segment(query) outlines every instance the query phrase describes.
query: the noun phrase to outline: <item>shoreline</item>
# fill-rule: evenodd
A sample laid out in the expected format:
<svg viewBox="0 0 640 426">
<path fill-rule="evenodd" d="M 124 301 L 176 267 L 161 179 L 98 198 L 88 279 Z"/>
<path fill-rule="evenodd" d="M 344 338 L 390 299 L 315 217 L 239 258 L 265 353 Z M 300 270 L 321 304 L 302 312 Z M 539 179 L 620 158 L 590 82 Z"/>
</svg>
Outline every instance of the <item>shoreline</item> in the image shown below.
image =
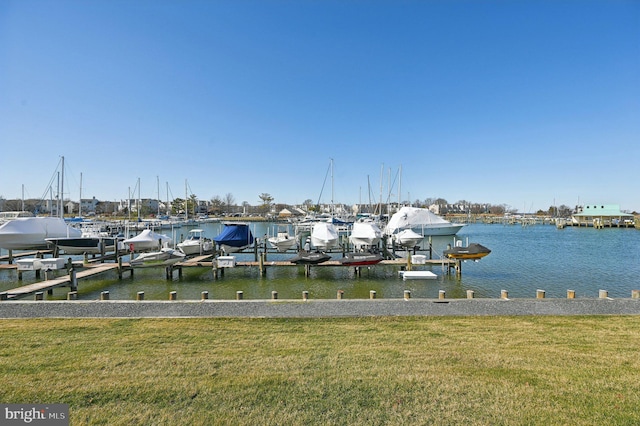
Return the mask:
<svg viewBox="0 0 640 426">
<path fill-rule="evenodd" d="M 395 316 L 486 316 L 575 315 L 640 315 L 640 299 L 629 298 L 619 299 L 601 299 L 417 299 L 297 300 L 245 300 L 239 301 L 217 300 L 153 301 L 92 300 L 88 301 L 6 301 L 0 302 L 0 319 L 35 318 L 190 318 L 194 317 L 213 318 L 321 318 Z"/>
</svg>

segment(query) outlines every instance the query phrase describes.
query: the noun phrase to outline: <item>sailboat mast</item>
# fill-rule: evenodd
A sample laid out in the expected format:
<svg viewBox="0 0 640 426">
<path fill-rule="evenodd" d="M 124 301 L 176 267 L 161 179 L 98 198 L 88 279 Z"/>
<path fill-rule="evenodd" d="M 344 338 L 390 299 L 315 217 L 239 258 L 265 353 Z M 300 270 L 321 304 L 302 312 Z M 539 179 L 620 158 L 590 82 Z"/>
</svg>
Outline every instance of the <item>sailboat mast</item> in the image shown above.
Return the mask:
<svg viewBox="0 0 640 426">
<path fill-rule="evenodd" d="M 82 205 L 82 178 L 83 176 L 81 171 L 80 175 L 80 179 L 79 198 L 79 205 L 78 216 L 81 217 L 82 217 L 81 211 Z"/>
<path fill-rule="evenodd" d="M 335 212 L 334 201 L 334 182 L 333 163 L 333 158 L 331 158 L 331 185 L 332 189 L 331 196 L 331 204 L 332 214 L 336 213 Z"/>
<path fill-rule="evenodd" d="M 61 191 L 60 204 L 61 202 L 60 217 L 64 219 L 64 155 L 60 158 L 62 159 L 61 164 Z"/>
<path fill-rule="evenodd" d="M 188 194 L 187 185 L 188 187 L 187 179 L 185 179 L 185 220 L 188 220 Z"/>
<path fill-rule="evenodd" d="M 160 191 L 159 180 L 159 176 L 157 176 L 157 217 L 161 216 L 160 215 Z"/>
</svg>

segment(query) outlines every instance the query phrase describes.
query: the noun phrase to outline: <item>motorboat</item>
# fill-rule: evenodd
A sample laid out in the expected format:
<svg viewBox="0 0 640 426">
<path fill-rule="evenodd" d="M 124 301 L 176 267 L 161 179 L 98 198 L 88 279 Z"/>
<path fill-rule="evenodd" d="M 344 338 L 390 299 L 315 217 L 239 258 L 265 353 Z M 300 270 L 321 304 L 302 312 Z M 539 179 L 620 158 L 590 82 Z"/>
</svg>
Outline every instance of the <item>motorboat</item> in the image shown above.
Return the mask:
<svg viewBox="0 0 640 426">
<path fill-rule="evenodd" d="M 415 232 L 411 229 L 404 229 L 393 236 L 393 238 L 397 244 L 404 248 L 411 249 L 417 246 L 424 238 L 424 236 L 419 234 Z"/>
<path fill-rule="evenodd" d="M 81 231 L 67 225 L 63 219 L 58 217 L 20 217 L 12 220 L 5 223 L 0 226 L 0 248 L 11 250 L 36 250 L 48 248 L 47 238 L 60 238 L 64 237 L 73 238 L 78 238 L 82 235 Z"/>
<path fill-rule="evenodd" d="M 149 229 L 145 229 L 134 237 L 126 239 L 122 242 L 128 247 L 129 251 L 135 252 L 156 251 L 163 247 L 169 246 L 172 242 L 172 239 L 168 236 L 164 234 L 159 234 Z"/>
<path fill-rule="evenodd" d="M 269 244 L 280 252 L 285 252 L 296 247 L 297 243 L 296 238 L 291 236 L 289 233 L 288 226 L 279 226 L 275 236 L 268 238 Z"/>
<path fill-rule="evenodd" d="M 226 253 L 231 253 L 240 251 L 250 246 L 254 243 L 254 238 L 248 224 L 244 223 L 224 223 L 224 227 L 221 233 L 213 239 L 221 250 Z"/>
<path fill-rule="evenodd" d="M 386 235 L 392 236 L 406 229 L 410 229 L 424 237 L 428 236 L 455 235 L 465 224 L 455 224 L 446 220 L 427 209 L 404 206 L 392 215 L 384 231 Z"/>
<path fill-rule="evenodd" d="M 382 235 L 382 231 L 377 224 L 370 220 L 368 221 L 360 221 L 353 223 L 353 227 L 348 240 L 358 249 L 365 247 L 371 247 L 377 245 L 381 239 Z"/>
<path fill-rule="evenodd" d="M 106 232 L 100 231 L 96 226 L 80 227 L 82 233 L 80 237 L 70 237 L 48 238 L 46 240 L 53 248 L 66 254 L 96 254 L 106 252 L 112 252 L 124 247 L 119 247 L 122 238 L 111 236 Z"/>
<path fill-rule="evenodd" d="M 171 248 L 165 247 L 158 251 L 143 253 L 129 262 L 130 266 L 135 268 L 144 267 L 148 267 L 169 266 L 181 261 L 187 256 L 183 252 Z"/>
<path fill-rule="evenodd" d="M 318 251 L 308 252 L 304 251 L 300 251 L 295 257 L 288 260 L 292 263 L 305 265 L 309 264 L 309 265 L 322 263 L 328 261 L 332 257 L 323 252 Z"/>
<path fill-rule="evenodd" d="M 189 231 L 189 235 L 187 239 L 182 242 L 177 244 L 176 247 L 186 255 L 197 255 L 210 252 L 214 249 L 214 244 L 212 240 L 204 237 L 204 231 L 201 229 L 193 229 Z"/>
<path fill-rule="evenodd" d="M 477 260 L 486 256 L 491 253 L 491 250 L 484 246 L 480 244 L 476 243 L 472 243 L 465 247 L 461 246 L 457 246 L 450 249 L 445 250 L 443 253 L 445 256 L 451 259 L 470 260 Z"/>
<path fill-rule="evenodd" d="M 355 253 L 348 253 L 342 258 L 338 261 L 343 265 L 348 266 L 367 266 L 374 265 L 378 263 L 383 260 L 383 256 L 379 253 L 367 252 L 357 252 Z"/>
<path fill-rule="evenodd" d="M 310 237 L 311 239 L 311 244 L 318 250 L 327 250 L 338 246 L 339 238 L 338 232 L 333 223 L 327 222 L 318 222 L 313 225 Z"/>
</svg>

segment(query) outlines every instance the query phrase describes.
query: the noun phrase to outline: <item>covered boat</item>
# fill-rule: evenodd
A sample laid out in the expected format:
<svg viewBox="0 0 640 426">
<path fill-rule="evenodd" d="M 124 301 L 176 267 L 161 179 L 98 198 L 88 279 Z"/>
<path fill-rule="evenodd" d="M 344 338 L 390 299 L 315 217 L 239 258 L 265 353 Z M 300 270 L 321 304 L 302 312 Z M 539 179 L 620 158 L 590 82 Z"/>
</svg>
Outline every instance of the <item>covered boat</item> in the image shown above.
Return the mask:
<svg viewBox="0 0 640 426">
<path fill-rule="evenodd" d="M 370 220 L 368 221 L 359 221 L 354 223 L 349 240 L 356 248 L 371 247 L 378 244 L 382 236 L 382 231 L 377 224 Z"/>
<path fill-rule="evenodd" d="M 396 234 L 392 237 L 396 244 L 408 249 L 411 249 L 418 245 L 424 238 L 423 236 L 417 233 L 410 229 L 405 229 Z"/>
<path fill-rule="evenodd" d="M 240 251 L 250 246 L 254 243 L 254 238 L 248 225 L 244 223 L 225 223 L 222 232 L 214 238 L 214 240 L 220 249 L 226 253 L 231 253 Z"/>
<path fill-rule="evenodd" d="M 331 259 L 331 257 L 325 253 L 318 251 L 312 252 L 300 251 L 297 256 L 288 260 L 292 263 L 299 264 L 317 264 L 322 263 Z"/>
<path fill-rule="evenodd" d="M 63 219 L 58 217 L 22 217 L 8 221 L 0 226 L 0 248 L 15 250 L 31 250 L 48 249 L 47 238 L 53 238 L 69 237 L 80 238 L 83 232 L 67 225 Z"/>
<path fill-rule="evenodd" d="M 275 236 L 268 238 L 269 244 L 280 252 L 284 252 L 297 246 L 296 238 L 291 236 L 289 232 L 288 226 L 278 226 L 278 228 Z"/>
<path fill-rule="evenodd" d="M 423 236 L 448 235 L 454 235 L 465 225 L 461 224 L 454 224 L 438 216 L 427 209 L 404 206 L 399 211 L 392 215 L 384 231 L 386 235 L 392 236 L 405 229 L 410 229 Z"/>
<path fill-rule="evenodd" d="M 331 222 L 319 222 L 314 224 L 310 236 L 312 245 L 319 250 L 327 250 L 338 246 L 339 238 L 337 229 Z"/>
<path fill-rule="evenodd" d="M 457 246 L 453 248 L 445 250 L 443 253 L 446 257 L 453 259 L 470 260 L 476 260 L 486 256 L 492 251 L 484 246 L 480 244 L 475 243 L 471 243 L 466 247 L 461 246 Z"/>
<path fill-rule="evenodd" d="M 163 247 L 170 245 L 172 241 L 170 237 L 164 234 L 159 234 L 146 228 L 134 237 L 124 240 L 123 243 L 127 246 L 130 251 L 140 252 L 149 251 L 156 251 Z"/>
</svg>

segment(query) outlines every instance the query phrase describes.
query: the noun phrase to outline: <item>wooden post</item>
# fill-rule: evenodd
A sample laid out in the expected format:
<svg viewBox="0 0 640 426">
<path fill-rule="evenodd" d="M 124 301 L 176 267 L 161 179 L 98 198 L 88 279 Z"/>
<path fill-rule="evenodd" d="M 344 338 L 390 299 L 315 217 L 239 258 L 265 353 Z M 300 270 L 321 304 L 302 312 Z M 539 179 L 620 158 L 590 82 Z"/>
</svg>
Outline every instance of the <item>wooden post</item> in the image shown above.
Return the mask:
<svg viewBox="0 0 640 426">
<path fill-rule="evenodd" d="M 278 298 L 278 292 L 276 291 L 272 291 L 271 294 L 271 299 L 273 300 L 277 300 Z"/>
<path fill-rule="evenodd" d="M 567 290 L 567 298 L 570 299 L 575 299 L 575 290 Z"/>
<path fill-rule="evenodd" d="M 236 294 L 236 300 L 243 300 L 243 291 L 237 291 Z"/>
<path fill-rule="evenodd" d="M 546 294 L 545 290 L 538 289 L 536 292 L 536 298 L 539 299 L 544 299 L 546 295 Z"/>
<path fill-rule="evenodd" d="M 430 260 L 434 257 L 432 257 L 433 253 L 432 241 L 432 237 L 431 234 L 428 238 L 429 250 L 429 258 Z"/>
<path fill-rule="evenodd" d="M 411 271 L 412 269 L 411 254 L 407 249 L 407 264 L 406 269 L 407 271 Z"/>
<path fill-rule="evenodd" d="M 377 294 L 375 290 L 370 290 L 370 299 L 376 299 L 376 296 Z"/>
<path fill-rule="evenodd" d="M 70 278 L 70 287 L 72 291 L 77 291 L 78 283 L 75 269 L 73 268 L 71 268 L 69 272 Z"/>
<path fill-rule="evenodd" d="M 77 295 L 78 297 L 77 291 L 71 291 L 67 293 L 67 300 L 77 300 Z"/>
<path fill-rule="evenodd" d="M 604 299 L 608 298 L 608 291 L 606 290 L 599 290 L 599 298 Z"/>
<path fill-rule="evenodd" d="M 466 291 L 467 297 L 467 299 L 473 299 L 474 297 L 474 290 L 468 290 Z"/>
<path fill-rule="evenodd" d="M 34 300 L 38 301 L 42 301 L 43 299 L 43 292 L 36 292 L 34 296 Z"/>
<path fill-rule="evenodd" d="M 462 273 L 462 264 L 461 260 L 457 259 L 456 261 L 455 259 L 455 267 L 456 275 L 458 278 L 461 277 Z"/>
<path fill-rule="evenodd" d="M 118 266 L 117 270 L 118 272 L 118 278 L 121 279 L 122 279 L 122 272 L 123 268 L 122 263 L 122 258 L 121 256 L 117 256 L 117 260 Z"/>
<path fill-rule="evenodd" d="M 12 249 L 9 249 L 8 252 L 8 264 L 13 264 L 13 253 Z"/>
<path fill-rule="evenodd" d="M 307 301 L 309 296 L 309 292 L 307 291 L 303 291 L 302 294 L 303 301 Z"/>
<path fill-rule="evenodd" d="M 263 276 L 265 271 L 264 264 L 264 257 L 262 253 L 259 258 L 259 272 L 260 276 Z"/>
<path fill-rule="evenodd" d="M 503 289 L 502 291 L 501 289 L 501 299 L 508 299 L 508 291 Z"/>
<path fill-rule="evenodd" d="M 175 291 L 171 291 L 169 294 L 169 300 L 173 301 L 177 300 L 177 292 Z"/>
<path fill-rule="evenodd" d="M 18 271 L 18 280 L 21 281 L 22 281 L 23 277 L 23 271 L 19 270 Z"/>
<path fill-rule="evenodd" d="M 446 295 L 445 290 L 439 290 L 439 299 L 445 299 Z"/>
<path fill-rule="evenodd" d="M 409 290 L 404 290 L 404 300 L 409 300 L 411 297 L 411 291 Z"/>
<path fill-rule="evenodd" d="M 209 298 L 209 294 L 208 291 L 202 291 L 201 294 L 201 300 L 206 300 Z"/>
<path fill-rule="evenodd" d="M 109 291 L 102 291 L 100 300 L 105 301 L 110 299 Z"/>
<path fill-rule="evenodd" d="M 634 299 L 640 299 L 640 290 L 632 290 L 631 293 L 631 298 Z"/>
<path fill-rule="evenodd" d="M 311 266 L 308 264 L 305 265 L 305 266 L 305 276 L 307 277 L 311 276 L 310 275 Z"/>
<path fill-rule="evenodd" d="M 138 294 L 137 295 L 136 300 L 139 301 L 140 301 L 144 300 L 145 296 L 145 295 L 144 291 L 140 291 L 136 293 Z"/>
<path fill-rule="evenodd" d="M 342 300 L 344 295 L 344 290 L 338 290 L 337 293 L 337 298 L 338 300 Z"/>
</svg>

